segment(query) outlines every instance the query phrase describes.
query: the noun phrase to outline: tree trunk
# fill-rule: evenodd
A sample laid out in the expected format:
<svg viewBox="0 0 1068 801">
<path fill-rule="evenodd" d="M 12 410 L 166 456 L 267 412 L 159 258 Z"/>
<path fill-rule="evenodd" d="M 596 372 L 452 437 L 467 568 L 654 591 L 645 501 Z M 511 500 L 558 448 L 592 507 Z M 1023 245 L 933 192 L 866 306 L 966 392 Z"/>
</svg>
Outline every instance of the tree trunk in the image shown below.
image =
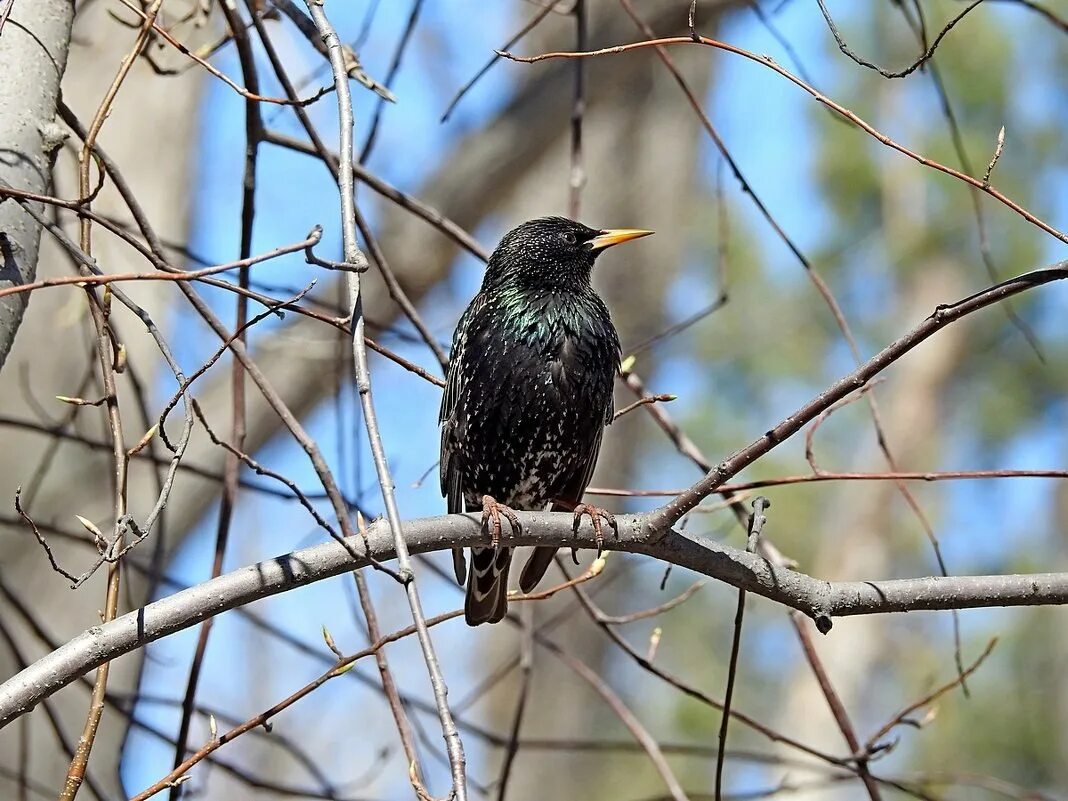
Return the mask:
<svg viewBox="0 0 1068 801">
<path fill-rule="evenodd" d="M 35 193 L 47 193 L 51 186 L 51 167 L 55 150 L 62 145 L 62 130 L 55 122 L 57 94 L 66 64 L 74 12 L 72 0 L 34 0 L 15 4 L 0 36 L 0 64 L 4 65 L 5 76 L 0 83 L 0 182 Z M 0 202 L 0 288 L 32 282 L 36 275 L 41 228 L 17 202 Z M 29 298 L 29 294 L 17 294 L 0 299 L 0 371 L 4 365 L 23 317 Z M 41 204 L 32 204 L 37 211 L 43 211 Z"/>
<path fill-rule="evenodd" d="M 78 513 L 106 527 L 112 513 L 106 477 L 112 472 L 110 453 L 61 443 L 46 479 L 38 487 L 33 476 L 49 448 L 51 438 L 5 426 L 0 435 L 0 581 L 28 605 L 48 634 L 62 641 L 96 622 L 104 599 L 103 572 L 74 594 L 66 580 L 53 571 L 29 529 L 14 520 L 11 504 L 16 486 L 24 486 L 23 503 L 38 522 L 78 527 L 72 516 Z M 97 141 L 119 166 L 163 238 L 170 241 L 186 241 L 201 70 L 162 79 L 140 60 L 134 64 Z M 79 385 L 88 370 L 97 375 L 85 299 L 79 290 L 63 288 L 37 291 L 0 381 L 0 409 L 5 416 L 46 422 L 61 419 L 71 408 L 53 400 L 56 395 L 79 395 Z M 87 126 L 135 39 L 136 31 L 120 26 L 109 13 L 109 3 L 86 3 L 76 18 L 62 97 Z M 0 731 L 0 798 L 20 798 L 13 774 L 24 758 L 19 745 L 21 725 L 30 725 L 28 779 L 54 792 L 62 786 L 68 761 L 41 709 L 23 723 Z M 125 721 L 107 709 L 92 752 L 90 779 L 113 799 L 119 795 L 118 768 Z M 152 401 L 159 355 L 140 323 L 116 303 L 112 318 L 134 368 Z M 55 0 L 18 0 L 0 38 L 0 64 L 12 64 L 4 50 L 18 46 L 25 34 L 18 24 L 49 9 L 48 24 L 58 31 L 64 18 L 69 28 L 72 3 Z M 106 272 L 144 271 L 145 263 L 135 250 L 94 228 L 93 255 Z M 69 742 L 76 742 L 88 710 L 88 692 L 73 686 L 50 702 Z M 123 286 L 164 327 L 174 288 L 157 281 Z M 12 632 L 24 657 L 32 659 L 49 650 L 27 629 L 16 610 L 0 601 L 0 617 Z M 47 232 L 40 243 L 40 278 L 72 275 L 69 258 Z M 77 196 L 74 137 L 60 154 L 55 169 L 55 193 L 66 198 Z M 55 66 L 35 72 L 6 71 L 0 92 L 40 90 L 39 80 L 55 80 Z M 145 431 L 134 403 L 129 371 L 120 377 L 122 413 L 132 445 Z M 140 656 L 113 665 L 108 690 L 131 693 L 136 687 Z M 60 562 L 75 574 L 87 566 L 92 550 L 49 538 Z M 147 471 L 135 471 L 129 488 L 135 516 L 155 494 L 154 482 Z M 102 410 L 85 406 L 76 413 L 77 431 L 107 441 Z M 95 211 L 127 222 L 131 218 L 114 190 L 107 184 L 92 204 Z M 47 157 L 42 153 L 31 176 L 5 176 L 12 185 L 41 191 L 50 180 Z M 123 606 L 144 596 L 145 586 L 134 571 L 124 574 Z M 16 671 L 16 660 L 0 641 L 0 675 L 9 676 Z M 59 218 L 68 234 L 77 240 L 75 219 L 65 211 Z M 25 214 L 10 200 L 0 205 L 0 215 Z M 3 100 L 3 112 L 27 103 Z M 82 391 L 87 398 L 101 393 L 91 384 Z M 84 786 L 82 796 L 92 798 L 92 789 Z M 28 121 L 29 136 L 36 134 L 36 126 Z"/>
</svg>

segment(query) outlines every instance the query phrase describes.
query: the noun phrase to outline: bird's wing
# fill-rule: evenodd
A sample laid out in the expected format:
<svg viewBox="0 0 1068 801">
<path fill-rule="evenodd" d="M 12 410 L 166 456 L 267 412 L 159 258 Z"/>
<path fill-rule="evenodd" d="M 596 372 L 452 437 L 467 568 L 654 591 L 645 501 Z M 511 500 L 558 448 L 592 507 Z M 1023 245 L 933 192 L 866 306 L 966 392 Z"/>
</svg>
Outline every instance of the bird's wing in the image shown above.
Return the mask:
<svg viewBox="0 0 1068 801">
<path fill-rule="evenodd" d="M 478 357 L 470 352 L 469 338 L 476 319 L 487 306 L 487 297 L 479 293 L 461 317 L 454 335 L 439 415 L 441 434 L 439 469 L 441 491 L 447 502 L 447 514 L 463 513 L 465 509 L 463 475 L 460 452 L 460 442 L 464 434 L 463 427 L 466 416 L 466 405 L 467 399 L 466 384 L 471 372 L 472 360 Z M 458 582 L 464 584 L 467 572 L 463 549 L 453 549 L 454 572 Z"/>
<path fill-rule="evenodd" d="M 597 462 L 603 434 L 603 428 L 599 428 L 589 448 L 577 465 L 575 472 L 557 499 L 575 505 L 582 501 L 582 497 L 591 480 Z"/>
<path fill-rule="evenodd" d="M 551 511 L 571 511 L 582 501 L 582 497 L 592 477 L 597 461 L 604 428 L 599 428 L 587 452 L 576 467 L 576 471 L 556 500 L 564 503 L 552 503 Z M 556 546 L 538 546 L 533 549 L 521 573 L 520 580 L 520 589 L 525 593 L 532 592 L 547 571 L 557 550 Z M 612 419 L 611 403 L 607 418 Z"/>
<path fill-rule="evenodd" d="M 449 514 L 464 512 L 462 480 L 462 471 L 459 464 L 458 443 L 462 433 L 459 429 L 463 415 L 465 379 L 470 373 L 469 357 L 467 345 L 468 336 L 472 321 L 485 306 L 485 296 L 477 295 L 462 316 L 455 331 L 439 414 L 439 422 L 441 427 L 440 464 L 440 480 L 441 492 L 447 500 L 447 510 Z"/>
</svg>

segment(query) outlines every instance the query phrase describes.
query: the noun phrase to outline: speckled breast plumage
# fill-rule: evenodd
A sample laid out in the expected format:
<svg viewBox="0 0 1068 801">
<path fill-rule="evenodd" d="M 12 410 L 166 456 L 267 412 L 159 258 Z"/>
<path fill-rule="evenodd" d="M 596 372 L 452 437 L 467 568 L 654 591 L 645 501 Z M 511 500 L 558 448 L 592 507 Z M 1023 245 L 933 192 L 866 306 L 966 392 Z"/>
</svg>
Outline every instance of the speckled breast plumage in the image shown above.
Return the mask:
<svg viewBox="0 0 1068 801">
<path fill-rule="evenodd" d="M 479 508 L 482 496 L 487 494 L 516 509 L 539 509 L 564 495 L 590 472 L 612 404 L 612 382 L 618 362 L 618 340 L 606 308 L 593 291 L 577 294 L 544 290 L 476 298 L 461 323 L 454 349 L 460 375 L 451 420 L 445 422 L 456 455 L 463 500 L 469 509 Z"/>
</svg>

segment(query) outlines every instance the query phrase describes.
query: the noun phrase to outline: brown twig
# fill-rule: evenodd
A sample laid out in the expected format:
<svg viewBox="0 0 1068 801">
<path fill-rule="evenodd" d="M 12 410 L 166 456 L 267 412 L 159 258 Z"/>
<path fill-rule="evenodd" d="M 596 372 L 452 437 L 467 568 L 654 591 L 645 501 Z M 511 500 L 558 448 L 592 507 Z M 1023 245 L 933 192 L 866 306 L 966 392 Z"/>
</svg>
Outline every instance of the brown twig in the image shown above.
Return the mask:
<svg viewBox="0 0 1068 801">
<path fill-rule="evenodd" d="M 381 680 L 382 689 L 387 699 L 409 767 L 409 776 L 418 796 L 422 787 L 421 773 L 412 735 L 411 725 L 403 705 L 384 652 L 377 652 L 375 658 Z M 368 635 L 373 641 L 379 634 L 377 615 L 365 576 L 357 571 L 354 579 L 361 608 L 367 624 Z M 256 27 L 274 70 L 288 97 L 295 97 L 295 89 L 262 23 L 256 22 Z M 335 176 L 340 176 L 337 160 L 330 161 L 329 154 L 306 112 L 300 108 L 295 108 L 295 113 L 324 162 Z M 338 266 L 351 272 L 353 281 L 358 284 L 360 274 L 367 270 L 367 259 L 347 260 Z M 391 279 L 392 274 L 380 253 L 376 250 L 381 271 Z M 374 566 L 399 580 L 401 575 L 377 563 Z M 406 294 L 397 286 L 394 298 L 407 301 Z M 354 332 L 357 323 L 353 307 L 347 316 L 352 323 Z M 362 516 L 357 516 L 360 536 L 365 537 Z M 419 329 L 431 345 L 436 344 L 429 337 L 429 333 L 424 327 Z M 344 376 L 338 361 L 339 388 Z M 422 323 L 412 307 L 413 323 Z M 374 245 L 368 229 L 365 233 L 370 245 Z M 353 206 L 357 224 L 362 221 Z M 409 21 L 414 25 L 414 17 Z"/>
<path fill-rule="evenodd" d="M 1000 469 L 968 471 L 834 472 L 821 469 L 819 473 L 795 475 L 736 483 L 725 483 L 719 488 L 725 492 L 744 492 L 771 487 L 838 481 L 910 481 L 933 482 L 949 480 L 980 480 L 1004 478 L 1029 478 L 1062 479 L 1068 478 L 1068 470 L 1044 469 L 1029 470 L 1021 469 Z M 587 494 L 621 497 L 674 497 L 687 490 L 679 488 L 637 490 L 590 487 L 586 490 Z"/>
<path fill-rule="evenodd" d="M 550 640 L 540 636 L 535 638 L 538 644 L 545 648 L 587 683 L 605 702 L 646 752 L 667 788 L 673 801 L 690 801 L 664 756 L 658 743 L 621 699 L 590 666 Z"/>
<path fill-rule="evenodd" d="M 705 478 L 651 515 L 651 522 L 655 525 L 675 522 L 704 498 L 740 471 L 793 435 L 831 405 L 859 389 L 900 358 L 941 329 L 966 316 L 1006 298 L 1043 284 L 1068 278 L 1068 262 L 1060 262 L 1050 267 L 1026 273 L 986 288 L 954 303 L 940 305 L 925 320 L 849 374 L 836 382 L 748 446 L 741 449 L 706 474 Z"/>
<path fill-rule="evenodd" d="M 466 230 L 434 208 L 415 197 L 396 188 L 379 178 L 358 163 L 353 165 L 356 178 L 387 199 L 431 225 L 462 248 L 483 261 L 488 261 L 489 254 Z M 318 156 L 315 147 L 293 137 L 269 129 L 264 135 L 264 141 L 312 156 Z"/>
<path fill-rule="evenodd" d="M 506 801 L 508 785 L 514 763 L 520 749 L 520 733 L 529 696 L 534 664 L 534 610 L 532 606 L 526 605 L 520 607 L 521 626 L 519 663 L 520 683 L 511 724 L 497 788 L 497 801 Z"/>
<path fill-rule="evenodd" d="M 212 367 L 217 363 L 233 342 L 238 340 L 251 328 L 269 317 L 276 315 L 281 316 L 282 309 L 289 308 L 311 289 L 313 284 L 306 287 L 293 297 L 268 306 L 266 310 L 243 322 L 233 333 L 226 337 L 212 355 L 207 358 L 200 366 L 181 382 L 176 390 L 164 405 L 157 419 L 155 427 L 164 443 L 171 447 L 166 432 L 166 423 L 169 414 L 179 402 L 188 396 L 191 386 Z"/>
<path fill-rule="evenodd" d="M 259 475 L 271 478 L 286 486 L 294 496 L 313 518 L 316 524 L 334 538 L 340 540 L 341 536 L 315 508 L 307 497 L 291 479 L 261 464 L 246 453 L 238 449 L 233 445 L 220 439 L 208 422 L 196 399 L 192 399 L 193 408 L 197 417 L 212 443 L 222 448 L 239 459 L 244 464 Z"/>
<path fill-rule="evenodd" d="M 70 573 L 59 564 L 47 540 L 43 535 L 35 521 L 31 518 L 23 508 L 21 501 L 22 487 L 18 486 L 14 496 L 14 509 L 24 523 L 30 527 L 35 537 L 44 550 L 53 570 L 70 581 L 75 585 L 79 583 L 79 578 Z"/>
<path fill-rule="evenodd" d="M 658 616 L 683 604 L 704 586 L 704 582 L 699 580 L 690 585 L 687 589 L 670 600 L 647 609 L 624 615 L 609 615 L 602 613 L 597 620 L 607 625 L 624 625 Z"/>
<path fill-rule="evenodd" d="M 181 53 L 191 59 L 215 77 L 219 79 L 245 99 L 257 103 L 266 103 L 287 106 L 292 105 L 307 106 L 317 101 L 333 89 L 329 86 L 320 88 L 314 95 L 305 99 L 293 101 L 289 99 L 262 95 L 255 91 L 242 87 L 207 61 L 175 38 L 164 28 L 152 20 L 151 29 Z M 139 9 L 128 0 L 119 0 L 125 7 L 147 20 L 145 12 Z M 253 10 L 254 19 L 259 19 L 258 14 Z M 244 24 L 238 27 L 244 32 Z M 233 40 L 238 41 L 240 37 L 235 36 Z"/>
<path fill-rule="evenodd" d="M 3 29 L 13 9 L 16 0 L 8 0 L 8 1 L 2 13 L 0 13 L 0 34 L 2 34 Z"/>
<path fill-rule="evenodd" d="M 253 230 L 256 209 L 255 204 L 258 156 L 264 128 L 259 103 L 259 78 L 251 42 L 242 19 L 233 5 L 222 3 L 221 9 L 233 37 L 247 92 L 233 84 L 234 88 L 245 97 L 245 152 L 241 215 L 239 258 L 248 259 L 251 255 Z M 233 514 L 238 498 L 240 464 L 247 431 L 246 408 L 246 371 L 240 360 L 234 359 L 231 369 L 231 448 L 227 450 L 221 500 L 217 518 L 215 545 L 210 573 L 212 579 L 221 574 L 230 534 Z M 194 710 L 200 675 L 213 627 L 213 619 L 209 617 L 200 628 L 187 679 L 175 748 L 174 768 L 183 762 Z M 247 341 L 248 299 L 239 295 L 236 304 L 235 327 L 238 341 L 245 345 Z M 247 291 L 249 284 L 249 268 L 243 265 L 239 272 L 239 286 Z M 169 801 L 176 801 L 183 794 L 180 785 L 170 787 Z M 255 18 L 258 10 L 251 8 Z"/>
<path fill-rule="evenodd" d="M 467 801 L 466 764 L 462 742 L 447 701 L 447 688 L 426 623 L 393 489 L 393 483 L 378 427 L 363 335 L 364 320 L 362 312 L 361 282 L 359 272 L 346 273 L 352 317 L 352 347 L 357 386 L 369 442 L 380 486 L 388 523 L 394 539 L 398 566 L 432 687 L 450 765 L 453 798 L 457 801 Z M 306 0 L 311 16 L 327 50 L 334 75 L 340 122 L 340 140 L 338 174 L 344 259 L 347 263 L 358 266 L 366 265 L 366 258 L 357 244 L 353 176 L 353 111 L 340 42 L 322 7 L 322 0 Z"/>
<path fill-rule="evenodd" d="M 573 219 L 579 219 L 582 190 L 586 183 L 586 176 L 583 163 L 583 122 L 586 108 L 585 87 L 585 65 L 583 59 L 575 60 L 574 72 L 573 96 L 570 119 L 570 147 L 569 151 L 570 163 L 568 184 L 569 188 L 568 215 Z M 575 0 L 572 10 L 575 26 L 576 50 L 583 51 L 587 49 L 587 15 L 586 0 Z"/>
<path fill-rule="evenodd" d="M 299 243 L 277 247 L 266 253 L 223 264 L 190 271 L 113 273 L 93 275 L 84 275 L 43 279 L 34 282 L 7 287 L 0 289 L 0 297 L 60 286 L 103 286 L 118 282 L 141 281 L 193 281 L 209 276 L 262 263 L 285 255 L 303 250 L 311 244 L 317 243 L 321 237 L 321 230 L 317 229 L 312 231 L 306 239 Z"/>
<path fill-rule="evenodd" d="M 827 306 L 849 347 L 855 362 L 859 365 L 862 359 L 856 340 L 840 305 L 822 276 L 781 227 L 744 177 L 735 161 L 696 97 L 664 48 L 656 46 L 655 51 L 665 66 L 670 71 L 744 191 L 749 195 L 758 209 L 801 265 Z M 949 575 L 942 555 L 939 542 L 931 524 L 914 496 L 904 483 L 898 482 L 897 489 L 918 519 L 933 549 L 939 568 L 943 575 Z M 892 471 L 898 469 L 896 460 L 890 448 L 881 417 L 881 412 L 875 394 L 870 393 L 868 401 L 878 444 Z M 635 12 L 630 0 L 621 0 L 623 7 L 646 36 L 655 40 L 655 33 Z M 959 668 L 962 658 L 960 652 L 959 622 L 954 612 L 955 656 Z M 990 280 L 998 280 L 992 275 Z"/>
<path fill-rule="evenodd" d="M 501 57 L 500 52 L 495 50 L 494 55 L 477 71 L 475 75 L 458 90 L 445 109 L 440 119 L 442 123 L 446 122 L 461 100 Z M 502 46 L 500 50 L 509 50 L 531 31 L 555 9 L 556 4 L 555 0 L 550 0 Z"/>
<path fill-rule="evenodd" d="M 219 748 L 246 733 L 268 723 L 271 719 L 332 679 L 347 673 L 357 661 L 372 655 L 389 643 L 415 633 L 415 626 L 411 626 L 382 637 L 367 648 L 338 660 L 327 670 L 314 680 L 264 711 L 212 739 L 192 754 L 166 776 L 130 799 L 130 801 L 143 801 L 172 786 L 193 767 Z M 431 627 L 463 615 L 462 610 L 455 610 L 426 620 L 426 625 Z"/>
<path fill-rule="evenodd" d="M 581 587 L 576 586 L 573 590 L 584 610 L 605 634 L 614 643 L 641 668 L 687 696 L 723 713 L 725 705 L 703 691 L 654 663 L 644 654 L 639 651 L 612 627 L 612 619 L 601 611 Z M 849 761 L 820 751 L 807 744 L 772 729 L 746 714 L 735 710 L 725 713 L 742 725 L 764 736 L 772 742 L 780 743 L 834 766 L 849 768 Z M 561 565 L 566 575 L 566 569 Z"/>
<path fill-rule="evenodd" d="M 810 631 L 805 620 L 791 612 L 789 616 L 801 643 L 806 660 L 810 666 L 834 719 L 848 746 L 854 754 L 859 754 L 860 747 L 853 724 L 824 667 L 815 648 Z M 857 772 L 871 801 L 880 801 L 881 795 L 879 787 L 869 771 L 866 757 L 856 759 Z"/>
<path fill-rule="evenodd" d="M 425 0 L 413 0 L 405 26 L 394 52 L 383 84 L 388 90 L 392 85 L 399 71 L 403 57 L 409 45 L 413 40 L 413 35 Z M 376 99 L 375 106 L 367 136 L 362 147 L 358 160 L 361 164 L 367 161 L 377 140 L 377 134 L 387 99 L 380 94 Z"/>
<path fill-rule="evenodd" d="M 727 683 L 725 690 L 718 739 L 718 748 L 714 783 L 715 793 L 715 801 L 722 801 L 722 781 L 728 729 L 739 655 L 745 606 L 746 590 L 740 589 L 738 594 L 731 649 L 728 665 Z M 762 531 L 767 519 L 763 511 L 771 505 L 765 497 L 759 496 L 752 501 L 752 513 L 749 519 L 749 528 L 746 551 L 755 554 Z"/>
<path fill-rule="evenodd" d="M 960 673 L 955 678 L 930 692 L 915 702 L 908 705 L 890 718 L 888 722 L 873 734 L 868 740 L 863 751 L 870 754 L 880 749 L 877 742 L 897 726 L 909 722 L 909 716 L 915 712 L 930 705 L 939 698 L 961 684 L 962 679 Z M 998 642 L 998 638 L 993 638 L 988 643 L 986 647 L 973 663 L 961 672 L 965 677 L 972 676 L 991 653 Z"/>
<path fill-rule="evenodd" d="M 929 61 L 944 38 L 962 19 L 983 2 L 983 0 L 974 0 L 964 9 L 943 27 L 930 45 L 913 63 L 899 71 L 889 71 L 863 58 L 850 49 L 842 36 L 828 10 L 824 0 L 817 0 L 821 12 L 838 46 L 839 50 L 857 64 L 872 70 L 889 79 L 903 78 L 911 74 Z"/>
<path fill-rule="evenodd" d="M 613 422 L 623 416 L 632 411 L 645 405 L 663 402 L 671 402 L 677 399 L 677 395 L 661 393 L 659 394 L 642 397 L 614 413 L 612 420 Z"/>
<path fill-rule="evenodd" d="M 766 56 L 761 56 L 739 47 L 703 36 L 695 41 L 689 37 L 677 36 L 637 42 L 582 52 L 550 52 L 528 57 L 524 57 L 501 51 L 502 57 L 524 63 L 533 63 L 547 59 L 562 58 L 583 58 L 617 54 L 653 47 L 700 44 L 735 54 L 771 69 L 799 87 L 820 103 L 828 107 L 886 146 L 925 166 L 955 178 L 980 190 L 992 197 L 1033 225 L 1068 245 L 1068 235 L 1045 222 L 1001 192 L 991 186 L 984 186 L 982 181 L 938 162 L 901 145 L 850 110 L 826 96 Z"/>
<path fill-rule="evenodd" d="M 86 294 L 96 336 L 96 345 L 107 404 L 107 417 L 113 443 L 115 532 L 111 547 L 118 553 L 122 550 L 124 526 L 119 522 L 126 518 L 126 499 L 128 467 L 115 375 L 119 351 L 111 352 L 112 345 L 108 323 L 107 292 L 103 302 L 88 288 Z M 94 143 L 103 126 L 117 94 L 134 61 L 147 42 L 151 25 L 163 1 L 153 0 L 147 9 L 147 15 L 131 49 L 124 58 L 116 75 L 100 104 L 84 140 L 80 156 L 79 187 L 81 198 L 88 199 L 91 195 L 89 170 Z M 68 770 L 59 801 L 74 801 L 83 781 L 103 710 L 110 664 L 106 661 L 97 670 L 85 723 Z M 104 622 L 114 619 L 118 608 L 121 571 L 117 560 L 109 564 L 103 618 Z M 83 216 L 80 227 L 80 249 L 91 258 L 91 223 Z"/>
</svg>

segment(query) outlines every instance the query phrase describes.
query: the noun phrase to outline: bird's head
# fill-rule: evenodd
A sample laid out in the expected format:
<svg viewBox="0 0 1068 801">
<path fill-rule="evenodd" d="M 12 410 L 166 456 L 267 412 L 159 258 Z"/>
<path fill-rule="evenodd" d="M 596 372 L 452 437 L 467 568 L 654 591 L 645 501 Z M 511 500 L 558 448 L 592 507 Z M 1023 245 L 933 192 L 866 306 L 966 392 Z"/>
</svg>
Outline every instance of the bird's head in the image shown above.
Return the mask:
<svg viewBox="0 0 1068 801">
<path fill-rule="evenodd" d="M 544 217 L 525 222 L 505 234 L 489 260 L 486 279 L 488 284 L 510 283 L 532 288 L 588 286 L 593 265 L 597 257 L 606 249 L 614 245 L 649 235 L 652 231 L 633 229 L 598 230 L 563 217 Z"/>
</svg>

